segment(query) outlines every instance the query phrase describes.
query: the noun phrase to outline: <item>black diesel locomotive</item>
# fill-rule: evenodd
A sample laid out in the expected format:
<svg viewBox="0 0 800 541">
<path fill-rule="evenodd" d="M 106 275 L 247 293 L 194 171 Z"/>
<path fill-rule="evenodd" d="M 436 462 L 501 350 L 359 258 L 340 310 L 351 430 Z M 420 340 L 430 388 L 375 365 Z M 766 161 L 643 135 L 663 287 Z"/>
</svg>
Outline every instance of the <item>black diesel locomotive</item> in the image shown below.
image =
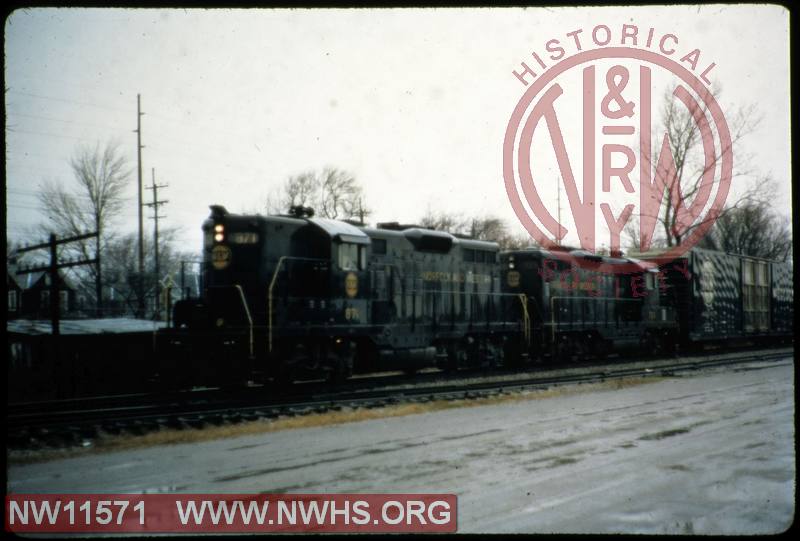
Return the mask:
<svg viewBox="0 0 800 541">
<path fill-rule="evenodd" d="M 168 379 L 214 381 L 222 379 L 291 380 L 308 377 L 347 378 L 351 373 L 387 369 L 401 369 L 410 372 L 425 366 L 455 367 L 485 363 L 502 365 L 507 343 L 520 334 L 521 324 L 508 305 L 520 302 L 518 296 L 501 290 L 497 243 L 458 238 L 448 233 L 397 224 L 380 224 L 378 228 L 358 227 L 346 222 L 314 217 L 312 209 L 294 208 L 288 216 L 234 216 L 220 206 L 212 206 L 211 217 L 203 224 L 203 294 L 201 299 L 178 302 L 174 310 L 174 327 L 157 335 L 162 371 Z"/>
<path fill-rule="evenodd" d="M 507 290 L 524 294 L 527 300 L 527 313 L 521 314 L 532 337 L 526 341 L 527 351 L 534 359 L 549 355 L 555 358 L 580 359 L 591 355 L 604 356 L 613 351 L 634 350 L 650 351 L 671 350 L 674 346 L 678 328 L 673 309 L 666 305 L 662 289 L 658 287 L 659 268 L 653 263 L 622 257 L 604 257 L 580 250 L 555 248 L 555 250 L 533 249 L 502 253 L 499 261 Z"/>
<path fill-rule="evenodd" d="M 684 347 L 698 341 L 750 337 L 789 337 L 792 333 L 793 307 L 790 265 L 694 249 L 679 260 L 667 263 L 619 257 L 604 257 L 573 249 L 531 249 L 499 253 L 499 245 L 414 226 L 389 223 L 373 228 L 342 221 L 314 217 L 311 209 L 295 206 L 287 216 L 232 215 L 220 206 L 212 206 L 210 218 L 203 224 L 203 293 L 200 299 L 180 301 L 174 308 L 173 327 L 156 335 L 161 377 L 174 384 L 238 383 L 244 380 L 279 381 L 323 377 L 339 381 L 356 372 L 396 369 L 412 372 L 428 365 L 452 369 L 470 366 L 511 366 L 546 357 L 554 360 L 604 354 L 625 349 L 648 352 Z M 608 271 L 625 265 L 624 275 Z"/>
</svg>

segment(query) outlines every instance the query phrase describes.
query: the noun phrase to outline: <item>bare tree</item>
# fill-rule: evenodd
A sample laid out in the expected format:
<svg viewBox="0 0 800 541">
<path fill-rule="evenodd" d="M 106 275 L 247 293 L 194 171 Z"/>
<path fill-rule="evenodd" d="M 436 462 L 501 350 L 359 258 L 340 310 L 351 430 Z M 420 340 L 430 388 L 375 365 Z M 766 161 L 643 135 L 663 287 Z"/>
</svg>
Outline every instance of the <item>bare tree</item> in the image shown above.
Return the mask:
<svg viewBox="0 0 800 541">
<path fill-rule="evenodd" d="M 502 250 L 519 250 L 538 246 L 538 244 L 528 233 L 518 234 L 507 232 L 499 238 L 497 240 Z"/>
<path fill-rule="evenodd" d="M 507 225 L 500 219 L 493 216 L 486 216 L 481 218 L 473 217 L 468 222 L 466 230 L 468 235 L 473 238 L 480 240 L 497 240 L 507 235 Z"/>
<path fill-rule="evenodd" d="M 664 94 L 660 125 L 655 133 L 663 137 L 651 137 L 653 148 L 641 148 L 641 159 L 654 173 L 653 196 L 661 202 L 655 213 L 640 208 L 639 227 L 627 227 L 628 239 L 644 252 L 652 245 L 662 244 L 668 247 L 679 245 L 696 229 L 716 217 L 712 215 L 695 216 L 701 208 L 694 208 L 694 202 L 703 203 L 719 180 L 714 178 L 722 163 L 736 150 L 735 167 L 732 172 L 732 179 L 748 176 L 755 177 L 748 190 L 721 212 L 727 212 L 753 199 L 761 190 L 768 177 L 755 175 L 749 164 L 750 159 L 739 147 L 743 139 L 754 131 L 759 121 L 755 106 L 742 107 L 730 114 L 726 115 L 730 132 L 730 144 L 720 147 L 702 133 L 707 130 L 704 123 L 710 117 L 706 103 L 698 104 L 691 97 L 677 92 Z M 656 224 L 660 225 L 660 233 L 654 229 Z M 719 96 L 719 88 L 713 94 Z"/>
<path fill-rule="evenodd" d="M 420 226 L 432 229 L 446 231 L 455 234 L 463 235 L 476 239 L 497 242 L 502 250 L 515 250 L 525 248 L 535 244 L 528 234 L 516 234 L 511 233 L 508 226 L 502 219 L 489 215 L 482 217 L 474 217 L 466 218 L 460 214 L 434 211 L 429 207 L 426 213 L 420 220 Z"/>
<path fill-rule="evenodd" d="M 626 243 L 624 247 L 625 252 L 637 253 L 641 251 L 640 218 L 638 214 L 633 214 L 623 230 L 623 234 L 625 235 Z M 663 235 L 656 234 L 649 240 L 649 248 L 663 249 L 667 246 Z"/>
<path fill-rule="evenodd" d="M 365 224 L 367 217 L 372 214 L 372 210 L 366 205 L 366 201 L 364 195 L 358 195 L 354 200 L 352 209 L 352 217 L 358 220 L 361 224 Z"/>
<path fill-rule="evenodd" d="M 702 240 L 699 246 L 711 249 L 781 261 L 787 261 L 792 255 L 792 233 L 788 219 L 775 214 L 766 200 L 755 200 L 746 202 L 723 214 L 715 223 L 708 234 Z M 775 193 L 773 188 L 767 193 Z"/>
<path fill-rule="evenodd" d="M 372 212 L 366 204 L 363 190 L 352 174 L 336 168 L 328 167 L 319 172 L 309 171 L 291 177 L 284 183 L 281 193 L 276 197 L 272 195 L 267 197 L 266 206 L 267 213 L 274 213 L 285 212 L 293 206 L 312 206 L 318 214 L 325 217 L 335 219 L 358 219 L 363 223 Z"/>
<path fill-rule="evenodd" d="M 130 175 L 125 158 L 121 155 L 118 143 L 110 142 L 101 148 L 100 144 L 78 147 L 70 161 L 70 165 L 74 175 L 75 184 L 71 189 L 52 181 L 46 182 L 38 196 L 40 204 L 48 220 L 40 229 L 62 236 L 76 236 L 87 232 L 98 231 L 97 238 L 70 243 L 68 250 L 74 250 L 79 257 L 86 259 L 101 255 L 103 248 L 111 236 L 111 227 L 124 206 L 124 192 Z M 89 278 L 94 281 L 98 316 L 102 314 L 102 274 L 101 265 L 87 267 Z"/>
<path fill-rule="evenodd" d="M 322 212 L 326 217 L 335 219 L 339 217 L 348 218 L 353 216 L 353 212 L 355 208 L 355 200 L 360 196 L 360 190 L 353 176 L 345 172 L 336 169 L 326 168 L 322 173 L 320 180 L 320 201 Z"/>
<path fill-rule="evenodd" d="M 454 213 L 449 213 L 441 211 L 434 211 L 429 207 L 425 214 L 419 219 L 419 224 L 423 227 L 436 230 L 447 231 L 453 233 L 460 233 L 465 223 L 465 219 L 462 215 Z"/>
<path fill-rule="evenodd" d="M 155 284 L 166 276 L 172 277 L 175 283 L 180 270 L 181 260 L 188 261 L 198 259 L 195 254 L 182 252 L 177 249 L 177 240 L 180 230 L 174 227 L 168 227 L 159 230 L 159 244 L 160 276 L 149 275 L 145 277 L 139 276 L 137 264 L 138 242 L 137 234 L 133 233 L 119 236 L 106 243 L 104 255 L 105 277 L 103 283 L 113 291 L 113 302 L 108 302 L 117 314 L 137 312 L 138 306 L 138 295 L 142 294 L 150 298 L 157 293 L 157 285 L 150 291 L 140 292 L 148 284 Z M 153 249 L 153 236 L 148 234 L 143 238 L 145 251 L 149 254 Z"/>
<path fill-rule="evenodd" d="M 285 210 L 293 206 L 304 206 L 316 204 L 319 197 L 319 193 L 321 185 L 320 181 L 314 172 L 306 172 L 289 178 L 284 187 L 286 206 Z"/>
</svg>

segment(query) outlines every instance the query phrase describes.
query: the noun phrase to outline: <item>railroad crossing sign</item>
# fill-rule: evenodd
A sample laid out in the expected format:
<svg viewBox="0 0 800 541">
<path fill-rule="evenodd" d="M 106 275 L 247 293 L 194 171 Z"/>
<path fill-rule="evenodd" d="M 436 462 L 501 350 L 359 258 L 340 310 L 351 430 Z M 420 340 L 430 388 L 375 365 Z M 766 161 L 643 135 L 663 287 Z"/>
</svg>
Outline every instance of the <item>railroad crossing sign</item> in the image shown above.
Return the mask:
<svg viewBox="0 0 800 541">
<path fill-rule="evenodd" d="M 172 278 L 172 276 L 168 274 L 165 278 L 160 281 L 160 282 L 163 288 L 172 288 L 176 285 Z"/>
</svg>

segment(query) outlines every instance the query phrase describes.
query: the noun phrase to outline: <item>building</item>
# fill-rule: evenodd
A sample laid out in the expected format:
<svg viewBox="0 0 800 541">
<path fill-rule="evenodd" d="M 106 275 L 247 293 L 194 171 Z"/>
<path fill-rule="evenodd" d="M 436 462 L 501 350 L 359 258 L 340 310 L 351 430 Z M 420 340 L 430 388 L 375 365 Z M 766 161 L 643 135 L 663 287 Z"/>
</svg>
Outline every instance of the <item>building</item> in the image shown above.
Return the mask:
<svg viewBox="0 0 800 541">
<path fill-rule="evenodd" d="M 7 266 L 8 318 L 46 319 L 50 317 L 50 301 L 51 285 L 49 272 L 41 271 L 23 274 L 17 274 L 17 266 L 11 263 Z M 60 317 L 75 315 L 80 310 L 76 285 L 66 274 L 59 272 L 59 297 Z"/>
</svg>

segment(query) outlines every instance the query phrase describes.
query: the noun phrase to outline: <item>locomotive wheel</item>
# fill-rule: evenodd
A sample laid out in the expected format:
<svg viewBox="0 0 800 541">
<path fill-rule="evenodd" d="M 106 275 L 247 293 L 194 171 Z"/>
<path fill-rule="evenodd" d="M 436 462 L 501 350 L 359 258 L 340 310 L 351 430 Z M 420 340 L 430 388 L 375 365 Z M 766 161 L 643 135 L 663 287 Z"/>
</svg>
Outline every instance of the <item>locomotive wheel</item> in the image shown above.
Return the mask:
<svg viewBox="0 0 800 541">
<path fill-rule="evenodd" d="M 181 370 L 178 362 L 174 360 L 163 361 L 155 384 L 157 389 L 162 392 L 174 391 L 191 388 L 191 382 L 190 371 L 185 369 Z"/>
<path fill-rule="evenodd" d="M 525 363 L 525 359 L 523 357 L 523 349 L 519 343 L 515 341 L 510 341 L 503 345 L 503 366 L 509 368 L 513 369 L 522 367 Z"/>
<path fill-rule="evenodd" d="M 278 368 L 273 378 L 273 384 L 274 384 L 280 387 L 283 387 L 292 385 L 294 381 L 294 374 L 292 368 L 282 363 Z"/>
<path fill-rule="evenodd" d="M 469 355 L 462 345 L 460 344 L 448 349 L 448 359 L 445 368 L 446 372 L 456 372 L 460 369 L 468 366 Z M 417 369 L 412 369 L 412 375 Z"/>
<path fill-rule="evenodd" d="M 596 357 L 600 360 L 606 360 L 611 353 L 613 353 L 613 344 L 610 342 L 601 338 L 596 340 L 593 344 L 593 349 L 595 352 Z"/>
<path fill-rule="evenodd" d="M 584 362 L 588 360 L 590 350 L 585 340 L 577 338 L 574 344 L 573 351 L 573 357 L 576 362 Z"/>
<path fill-rule="evenodd" d="M 676 337 L 671 335 L 667 333 L 662 336 L 660 340 L 661 346 L 663 351 L 665 355 L 674 356 L 676 357 L 679 356 L 680 351 L 678 342 Z"/>
<path fill-rule="evenodd" d="M 456 372 L 458 369 L 458 350 L 454 347 L 448 347 L 446 350 L 446 358 L 442 366 L 443 370 L 448 373 Z"/>
<path fill-rule="evenodd" d="M 489 342 L 484 350 L 485 354 L 488 358 L 487 366 L 489 370 L 497 370 L 503 367 L 505 363 L 504 352 L 504 348 L 499 344 Z"/>
<path fill-rule="evenodd" d="M 651 331 L 647 331 L 640 341 L 640 351 L 642 351 L 645 357 L 651 357 L 659 355 L 661 348 L 661 342 Z"/>
<path fill-rule="evenodd" d="M 350 352 L 337 355 L 334 361 L 334 365 L 328 376 L 328 381 L 335 384 L 344 382 L 352 375 L 354 362 L 354 354 L 351 352 Z"/>
<path fill-rule="evenodd" d="M 561 337 L 556 346 L 555 351 L 555 361 L 558 363 L 571 363 L 575 361 L 575 344 L 566 339 L 566 337 Z"/>
</svg>

